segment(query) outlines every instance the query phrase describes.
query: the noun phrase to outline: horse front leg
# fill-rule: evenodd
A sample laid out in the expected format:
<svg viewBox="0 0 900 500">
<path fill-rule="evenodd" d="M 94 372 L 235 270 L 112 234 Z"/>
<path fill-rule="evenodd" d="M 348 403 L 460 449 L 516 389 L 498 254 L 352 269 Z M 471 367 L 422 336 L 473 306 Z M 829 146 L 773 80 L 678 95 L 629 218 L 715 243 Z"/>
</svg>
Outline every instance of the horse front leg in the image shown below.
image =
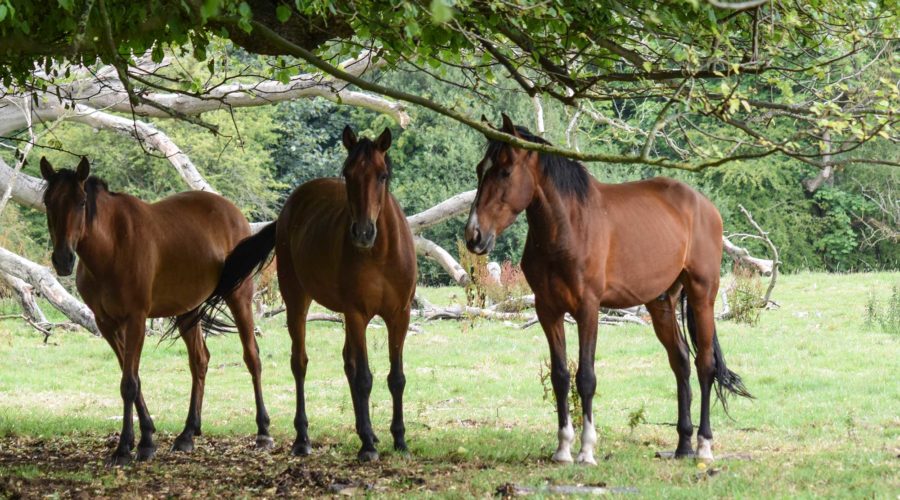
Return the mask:
<svg viewBox="0 0 900 500">
<path fill-rule="evenodd" d="M 558 446 L 556 451 L 552 456 L 553 461 L 559 463 L 572 463 L 571 446 L 574 440 L 574 431 L 568 409 L 568 400 L 570 377 L 567 366 L 565 336 L 563 318 L 564 314 L 545 310 L 537 303 L 536 308 L 537 315 L 545 334 L 550 348 L 551 380 L 557 405 L 558 425 Z"/>
<path fill-rule="evenodd" d="M 107 318 L 95 313 L 97 323 L 102 335 L 114 352 L 121 370 L 124 370 L 125 332 L 123 326 Z M 142 392 L 139 386 L 135 406 L 140 419 L 150 419 L 151 432 L 155 432 L 150 415 L 143 398 Z M 133 449 L 134 445 L 133 440 L 130 445 Z"/>
<path fill-rule="evenodd" d="M 370 319 L 359 313 L 346 313 L 345 318 L 345 345 L 343 351 L 345 373 L 350 386 L 356 422 L 356 429 L 362 444 L 361 448 L 358 453 L 358 459 L 362 462 L 374 461 L 378 459 L 378 455 L 375 445 L 376 439 L 371 426 L 369 411 L 369 399 L 372 387 L 372 375 L 368 364 L 366 340 L 366 328 Z"/>
<path fill-rule="evenodd" d="M 407 452 L 407 446 L 405 440 L 405 426 L 403 418 L 403 397 L 406 381 L 403 366 L 402 354 L 410 318 L 410 308 L 408 304 L 405 309 L 385 319 L 388 330 L 390 369 L 387 380 L 389 389 L 392 397 L 393 407 L 391 430 L 394 443 L 394 449 L 401 452 Z"/>
<path fill-rule="evenodd" d="M 118 445 L 109 461 L 111 465 L 125 465 L 131 461 L 131 450 L 134 442 L 133 409 L 140 399 L 141 408 L 138 413 L 141 437 L 138 447 L 137 459 L 141 461 L 150 459 L 155 455 L 156 447 L 153 441 L 154 425 L 140 397 L 141 387 L 139 375 L 140 358 L 145 334 L 145 316 L 131 317 L 125 324 L 124 346 L 120 390 L 124 405 L 123 416 L 123 426 Z"/>
<path fill-rule="evenodd" d="M 594 366 L 598 324 L 599 304 L 591 304 L 586 306 L 578 313 L 577 321 L 579 333 L 579 360 L 576 378 L 576 386 L 581 399 L 583 414 L 583 430 L 581 440 L 581 448 L 575 459 L 577 463 L 596 465 L 594 454 L 594 449 L 597 439 L 592 413 L 592 402 L 596 387 L 596 379 Z"/>
</svg>

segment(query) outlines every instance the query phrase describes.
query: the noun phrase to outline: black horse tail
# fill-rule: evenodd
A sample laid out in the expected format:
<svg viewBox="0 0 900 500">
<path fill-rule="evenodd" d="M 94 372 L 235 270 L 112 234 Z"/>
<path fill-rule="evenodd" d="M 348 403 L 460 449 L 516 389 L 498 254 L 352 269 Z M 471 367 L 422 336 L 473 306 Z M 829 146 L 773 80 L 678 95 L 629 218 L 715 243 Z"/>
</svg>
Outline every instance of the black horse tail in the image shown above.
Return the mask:
<svg viewBox="0 0 900 500">
<path fill-rule="evenodd" d="M 727 398 L 730 394 L 753 399 L 752 394 L 746 389 L 740 376 L 726 367 L 724 356 L 719 343 L 716 332 L 714 328 L 713 338 L 714 385 L 717 397 L 726 413 L 728 414 Z M 693 309 L 688 301 L 686 293 L 683 289 L 681 294 L 682 316 L 682 321 L 687 323 L 686 329 L 689 333 L 694 353 L 697 353 L 697 328 Z"/>
<path fill-rule="evenodd" d="M 178 318 L 170 331 L 180 328 L 189 329 L 201 323 L 206 331 L 224 332 L 236 330 L 232 324 L 216 317 L 218 313 L 224 313 L 228 316 L 224 309 L 224 301 L 248 279 L 256 275 L 270 262 L 270 258 L 276 242 L 276 223 L 272 222 L 253 235 L 240 241 L 225 259 L 217 286 L 208 298 L 198 306 L 196 313 L 182 316 Z"/>
</svg>

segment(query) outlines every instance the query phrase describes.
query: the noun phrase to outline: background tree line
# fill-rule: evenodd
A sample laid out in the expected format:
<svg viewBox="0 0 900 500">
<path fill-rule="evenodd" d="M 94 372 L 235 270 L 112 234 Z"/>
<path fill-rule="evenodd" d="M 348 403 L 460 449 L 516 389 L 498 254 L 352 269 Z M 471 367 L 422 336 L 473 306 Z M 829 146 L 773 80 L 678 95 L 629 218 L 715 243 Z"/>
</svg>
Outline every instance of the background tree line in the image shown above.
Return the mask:
<svg viewBox="0 0 900 500">
<path fill-rule="evenodd" d="M 216 189 L 236 203 L 252 221 L 273 219 L 286 195 L 297 185 L 312 178 L 338 175 L 344 156 L 339 134 L 347 123 L 363 134 L 373 135 L 390 126 L 395 137 L 390 153 L 394 164 L 393 191 L 408 215 L 426 209 L 454 194 L 476 188 L 475 167 L 484 152 L 485 138 L 471 128 L 422 108 L 408 109 L 413 125 L 404 130 L 389 117 L 356 107 L 337 105 L 323 99 L 306 99 L 255 108 L 207 113 L 203 118 L 225 129 L 236 124 L 236 132 L 225 138 L 185 122 L 167 121 L 164 128 Z M 621 182 L 661 175 L 673 176 L 697 187 L 714 201 L 724 217 L 726 233 L 753 232 L 736 207 L 741 204 L 750 210 L 781 251 L 782 269 L 788 272 L 803 270 L 853 271 L 900 269 L 896 214 L 878 200 L 896 203 L 895 186 L 900 185 L 897 168 L 881 165 L 857 165 L 838 171 L 811 193 L 804 183 L 818 170 L 798 160 L 780 155 L 741 161 L 695 173 L 637 165 L 587 164 L 593 176 L 604 182 Z M 91 157 L 95 173 L 108 181 L 113 190 L 129 192 L 150 201 L 184 190 L 183 182 L 164 158 L 146 154 L 141 145 L 111 132 L 61 122 L 25 168 L 26 173 L 38 176 L 36 159 L 45 154 L 55 165 L 75 165 L 70 150 Z M 631 144 L 636 150 L 643 143 L 636 129 L 627 128 L 660 107 L 661 102 L 624 100 L 595 105 L 593 111 L 618 118 L 617 124 L 583 119 L 574 129 L 570 129 L 574 111 L 548 99 L 542 105 L 545 137 L 553 143 L 592 152 L 619 151 Z M 378 74 L 378 83 L 433 98 L 475 116 L 482 113 L 495 121 L 501 111 L 530 128 L 535 129 L 535 104 L 527 96 L 498 88 L 487 90 L 487 99 L 476 99 L 460 86 L 437 85 L 433 79 L 402 65 L 399 70 Z M 12 204 L 0 216 L 0 245 L 46 264 L 49 246 L 44 215 Z M 522 219 L 499 241 L 491 259 L 519 262 L 526 230 Z M 459 218 L 429 229 L 426 236 L 455 254 L 463 222 Z M 420 258 L 422 283 L 447 284 L 450 279 L 435 263 Z M 861 146 L 863 156 L 896 158 L 896 144 L 872 141 Z M 4 139 L 0 156 L 12 164 L 14 143 Z M 765 247 L 748 240 L 746 247 L 765 256 Z"/>
</svg>

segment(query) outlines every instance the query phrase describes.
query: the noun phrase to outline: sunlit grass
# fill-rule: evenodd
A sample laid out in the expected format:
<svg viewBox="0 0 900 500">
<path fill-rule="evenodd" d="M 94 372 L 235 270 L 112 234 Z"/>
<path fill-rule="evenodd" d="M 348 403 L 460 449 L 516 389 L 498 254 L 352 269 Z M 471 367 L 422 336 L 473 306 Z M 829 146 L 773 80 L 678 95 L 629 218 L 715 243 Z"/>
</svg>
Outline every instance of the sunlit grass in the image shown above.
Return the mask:
<svg viewBox="0 0 900 500">
<path fill-rule="evenodd" d="M 900 273 L 845 275 L 805 274 L 781 277 L 774 298 L 782 308 L 762 313 L 757 327 L 721 322 L 718 333 L 730 368 L 740 374 L 757 400 L 732 400 L 730 420 L 717 405 L 712 414 L 716 454 L 724 458 L 713 465 L 721 472 L 713 477 L 699 472 L 695 462 L 654 460 L 655 451 L 675 448 L 675 383 L 663 350 L 648 326 L 601 327 L 597 350 L 598 395 L 594 407 L 599 440 L 597 467 L 556 467 L 547 461 L 556 443 L 555 411 L 544 399 L 538 375 L 548 347 L 538 326 L 526 330 L 496 322 L 437 322 L 422 324 L 423 333 L 408 336 L 405 353 L 407 438 L 415 460 L 476 461 L 490 465 L 481 469 L 461 469 L 456 476 L 437 480 L 447 489 L 451 483 L 468 494 L 484 495 L 505 482 L 540 485 L 548 478 L 557 482 L 630 486 L 649 496 L 896 496 L 900 482 L 900 335 L 865 326 L 865 303 L 870 292 L 886 299 Z M 13 321 L 0 321 L 0 435 L 53 437 L 61 434 L 100 441 L 121 427 L 118 363 L 106 342 L 83 333 L 59 333 L 45 346 L 40 335 Z M 308 335 L 307 405 L 312 443 L 337 443 L 341 452 L 353 457 L 358 446 L 349 393 L 342 366 L 343 328 L 333 323 L 311 323 Z M 255 430 L 252 390 L 237 336 L 209 337 L 210 362 L 203 416 L 204 434 L 212 436 L 246 436 L 249 443 Z M 146 342 L 141 368 L 143 390 L 164 450 L 183 426 L 191 383 L 182 341 L 158 343 L 152 337 Z M 280 315 L 261 324 L 264 391 L 277 442 L 293 440 L 294 383 L 289 364 L 289 340 Z M 389 452 L 390 397 L 385 380 L 388 370 L 385 329 L 369 328 L 369 354 L 375 381 L 371 402 L 373 422 L 385 460 L 404 460 Z M 459 289 L 425 289 L 428 299 L 442 304 L 465 296 Z M 643 407 L 646 421 L 630 429 L 629 416 Z M 36 473 L 30 465 L 3 472 L 23 476 Z M 577 336 L 568 325 L 570 357 L 576 352 Z M 695 425 L 700 413 L 695 401 Z"/>
</svg>

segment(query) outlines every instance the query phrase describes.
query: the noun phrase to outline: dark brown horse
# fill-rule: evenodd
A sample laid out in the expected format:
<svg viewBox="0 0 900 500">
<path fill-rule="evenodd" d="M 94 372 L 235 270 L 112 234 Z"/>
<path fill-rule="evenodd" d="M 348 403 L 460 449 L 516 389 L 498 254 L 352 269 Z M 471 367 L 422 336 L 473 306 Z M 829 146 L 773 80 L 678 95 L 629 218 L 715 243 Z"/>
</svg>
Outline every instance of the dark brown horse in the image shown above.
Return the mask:
<svg viewBox="0 0 900 500">
<path fill-rule="evenodd" d="M 493 140 L 478 167 L 479 186 L 465 232 L 468 250 L 481 255 L 491 251 L 497 236 L 525 210 L 529 228 L 521 265 L 535 296 L 536 311 L 549 343 L 551 355 L 551 378 L 557 402 L 559 446 L 552 459 L 558 462 L 572 462 L 570 447 L 575 437 L 567 405 L 569 387 L 563 319 L 568 312 L 577 320 L 579 335 L 579 357 L 576 383 L 584 413 L 584 428 L 577 462 L 595 464 L 593 451 L 596 441 L 591 403 L 595 390 L 594 360 L 600 306 L 622 308 L 646 304 L 657 336 L 665 347 L 677 381 L 679 442 L 675 454 L 679 457 L 693 455 L 692 438 L 689 347 L 678 329 L 675 306 L 680 292 L 686 297 L 688 329 L 696 351 L 696 364 L 701 390 L 701 410 L 697 458 L 712 459 L 712 434 L 709 421 L 710 395 L 713 383 L 724 404 L 725 391 L 750 397 L 737 375 L 728 370 L 716 337 L 713 307 L 718 288 L 722 248 L 722 222 L 719 213 L 708 199 L 681 182 L 662 178 L 616 185 L 602 184 L 591 178 L 582 164 L 560 157 L 521 149 Z M 503 115 L 502 131 L 529 141 L 545 143 Z"/>
<path fill-rule="evenodd" d="M 48 183 L 44 195 L 49 230 L 53 247 L 52 262 L 58 274 L 64 276 L 72 273 L 76 253 L 79 258 L 76 281 L 81 296 L 94 314 L 100 331 L 115 352 L 122 370 L 121 393 L 124 403 L 124 420 L 118 446 L 110 460 L 113 465 L 129 463 L 134 445 L 132 410 L 136 406 L 141 433 L 136 459 L 145 461 L 154 455 L 156 447 L 153 441 L 154 426 L 142 396 L 139 366 L 147 318 L 176 316 L 185 319 L 196 315 L 197 308 L 216 286 L 225 257 L 241 239 L 250 234 L 250 226 L 238 208 L 221 196 L 204 192 L 179 193 L 151 205 L 131 195 L 110 192 L 105 182 L 89 175 L 90 164 L 84 157 L 75 171 L 64 169 L 56 172 L 46 158 L 41 159 L 41 174 Z M 273 442 L 268 434 L 269 419 L 263 401 L 260 377 L 261 368 L 251 309 L 253 285 L 248 282 L 227 300 L 235 318 L 244 350 L 244 359 L 252 377 L 256 405 L 257 447 L 270 448 Z M 182 328 L 180 333 L 187 347 L 192 378 L 192 393 L 185 427 L 174 443 L 173 450 L 189 451 L 193 450 L 193 436 L 201 434 L 201 409 L 209 355 L 200 327 L 196 325 L 190 328 Z"/>
<path fill-rule="evenodd" d="M 291 452 L 295 455 L 308 455 L 311 451 L 305 407 L 304 384 L 308 361 L 305 344 L 307 313 L 312 300 L 344 315 L 346 335 L 343 355 L 345 372 L 350 386 L 356 421 L 356 430 L 363 444 L 357 456 L 362 461 L 377 460 L 376 441 L 369 418 L 369 398 L 372 386 L 366 346 L 366 327 L 375 314 L 382 317 L 388 329 L 390 371 L 387 379 L 393 402 L 391 430 L 395 450 L 406 451 L 402 398 L 405 385 L 402 354 L 415 287 L 417 269 L 413 239 L 402 209 L 389 192 L 390 162 L 386 153 L 391 143 L 391 132 L 386 129 L 374 142 L 365 138 L 359 139 L 348 126 L 343 133 L 343 143 L 349 153 L 343 169 L 343 179 L 317 179 L 299 186 L 289 197 L 276 222 L 265 227 L 256 235 L 240 243 L 227 258 L 220 283 L 200 313 L 208 321 L 218 302 L 230 296 L 231 291 L 265 263 L 271 251 L 275 249 L 280 290 L 286 306 L 288 329 L 292 339 L 291 367 L 296 380 L 297 404 L 294 423 L 297 437 Z"/>
</svg>

